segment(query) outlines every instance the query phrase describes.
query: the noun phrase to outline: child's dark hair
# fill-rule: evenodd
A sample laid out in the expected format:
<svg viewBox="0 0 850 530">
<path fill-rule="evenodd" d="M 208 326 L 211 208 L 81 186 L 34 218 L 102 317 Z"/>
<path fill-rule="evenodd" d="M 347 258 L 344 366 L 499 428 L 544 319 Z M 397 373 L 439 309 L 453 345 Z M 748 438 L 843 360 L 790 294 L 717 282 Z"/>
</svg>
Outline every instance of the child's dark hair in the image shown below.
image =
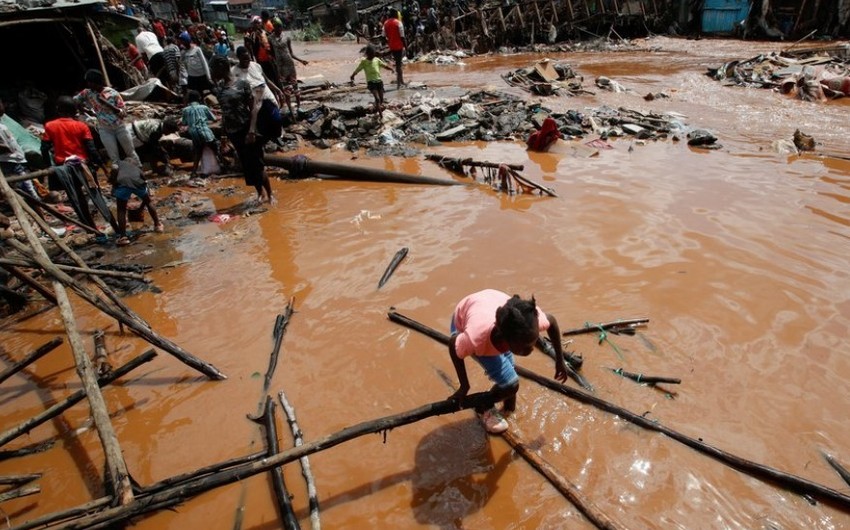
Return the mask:
<svg viewBox="0 0 850 530">
<path fill-rule="evenodd" d="M 200 102 L 201 100 L 201 94 L 200 92 L 196 90 L 191 89 L 187 91 L 187 98 L 188 102 Z"/>
<path fill-rule="evenodd" d="M 515 339 L 524 340 L 538 335 L 538 321 L 536 301 L 533 295 L 530 300 L 524 300 L 515 294 L 501 307 L 496 311 L 496 324 L 503 336 L 507 339 Z"/>
<path fill-rule="evenodd" d="M 91 83 L 97 85 L 101 85 L 101 86 L 105 84 L 105 78 L 102 72 L 94 69 L 90 69 L 85 72 L 84 80 L 88 83 Z"/>
<path fill-rule="evenodd" d="M 376 56 L 377 52 L 375 48 L 371 43 L 364 48 L 365 55 L 368 56 Z"/>
<path fill-rule="evenodd" d="M 77 106 L 75 102 L 72 97 L 65 95 L 57 98 L 56 103 L 56 110 L 57 114 L 61 117 L 72 117 L 76 115 L 77 111 Z"/>
</svg>

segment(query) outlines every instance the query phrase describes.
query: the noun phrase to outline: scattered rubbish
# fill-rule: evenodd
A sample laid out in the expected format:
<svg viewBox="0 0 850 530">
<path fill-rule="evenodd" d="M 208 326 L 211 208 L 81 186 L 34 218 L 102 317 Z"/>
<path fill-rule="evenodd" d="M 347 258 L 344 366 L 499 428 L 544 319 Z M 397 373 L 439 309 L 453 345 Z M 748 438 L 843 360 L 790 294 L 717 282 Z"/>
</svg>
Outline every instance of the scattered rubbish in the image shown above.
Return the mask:
<svg viewBox="0 0 850 530">
<path fill-rule="evenodd" d="M 569 65 L 553 65 L 549 59 L 543 59 L 530 67 L 519 69 L 501 76 L 510 85 L 541 96 L 558 95 L 576 96 L 583 94 L 593 94 L 582 87 L 583 78 L 575 74 Z"/>
</svg>

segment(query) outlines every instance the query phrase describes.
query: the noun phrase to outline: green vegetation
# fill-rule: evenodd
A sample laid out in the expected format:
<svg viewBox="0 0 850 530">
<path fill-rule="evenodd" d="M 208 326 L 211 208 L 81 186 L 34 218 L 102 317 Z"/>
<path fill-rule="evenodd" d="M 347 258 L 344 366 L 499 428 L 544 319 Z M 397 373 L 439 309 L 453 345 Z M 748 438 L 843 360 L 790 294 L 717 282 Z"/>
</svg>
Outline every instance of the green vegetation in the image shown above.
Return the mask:
<svg viewBox="0 0 850 530">
<path fill-rule="evenodd" d="M 292 39 L 302 41 L 319 41 L 324 33 L 319 23 L 313 22 L 306 26 L 301 30 L 296 30 L 292 32 Z"/>
</svg>

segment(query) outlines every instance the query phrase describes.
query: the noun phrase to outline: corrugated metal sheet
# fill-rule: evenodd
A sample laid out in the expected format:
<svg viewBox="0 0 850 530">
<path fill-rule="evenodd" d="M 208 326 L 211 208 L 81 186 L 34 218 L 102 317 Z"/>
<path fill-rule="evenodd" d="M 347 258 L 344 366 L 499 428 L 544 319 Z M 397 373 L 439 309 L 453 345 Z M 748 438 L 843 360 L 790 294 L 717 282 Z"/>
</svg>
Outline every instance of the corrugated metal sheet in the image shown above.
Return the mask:
<svg viewBox="0 0 850 530">
<path fill-rule="evenodd" d="M 747 18 L 750 8 L 750 4 L 749 0 L 706 0 L 703 7 L 702 13 L 701 24 L 702 32 L 707 33 L 732 33 L 736 25 Z"/>
</svg>

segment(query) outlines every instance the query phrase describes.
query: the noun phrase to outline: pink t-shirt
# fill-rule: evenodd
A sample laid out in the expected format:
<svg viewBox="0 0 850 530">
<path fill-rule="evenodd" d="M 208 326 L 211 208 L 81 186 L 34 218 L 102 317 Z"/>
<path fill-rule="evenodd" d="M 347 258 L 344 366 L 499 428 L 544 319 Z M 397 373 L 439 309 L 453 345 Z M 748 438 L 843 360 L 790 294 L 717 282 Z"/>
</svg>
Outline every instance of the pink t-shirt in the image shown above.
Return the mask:
<svg viewBox="0 0 850 530">
<path fill-rule="evenodd" d="M 458 334 L 456 340 L 456 354 L 462 359 L 471 355 L 484 356 L 494 356 L 504 353 L 494 346 L 490 340 L 491 332 L 495 326 L 496 310 L 507 302 L 512 297 L 500 291 L 491 289 L 487 289 L 467 296 L 458 303 L 454 315 L 454 321 Z M 545 313 L 537 306 L 539 332 L 549 330 L 550 324 Z"/>
</svg>

